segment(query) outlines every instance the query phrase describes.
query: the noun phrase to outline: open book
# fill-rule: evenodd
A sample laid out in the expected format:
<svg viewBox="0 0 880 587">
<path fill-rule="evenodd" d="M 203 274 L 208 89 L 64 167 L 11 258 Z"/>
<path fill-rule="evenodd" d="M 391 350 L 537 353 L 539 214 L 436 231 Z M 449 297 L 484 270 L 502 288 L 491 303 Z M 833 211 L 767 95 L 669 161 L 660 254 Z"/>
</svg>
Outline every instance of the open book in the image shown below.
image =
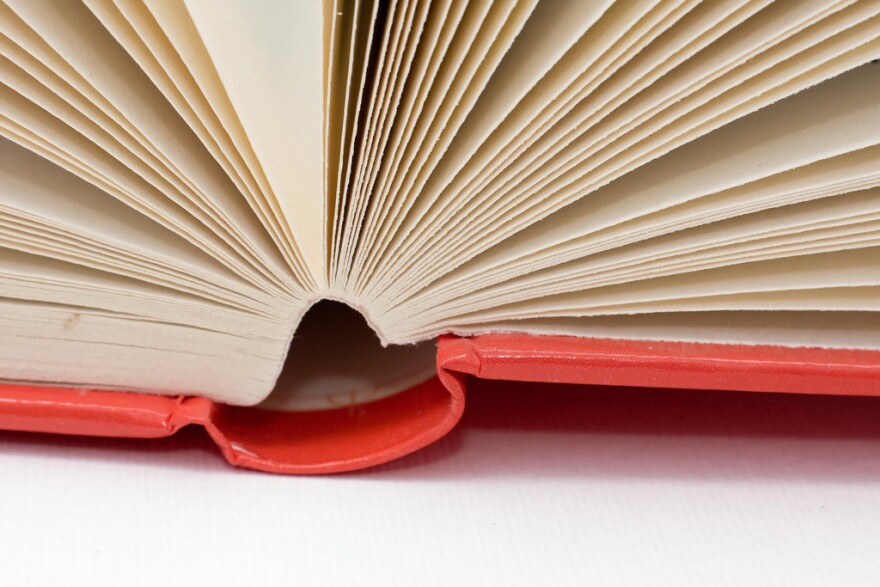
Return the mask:
<svg viewBox="0 0 880 587">
<path fill-rule="evenodd" d="M 584 1 L 336 0 L 289 2 L 238 0 L 2 0 L 0 21 L 0 381 L 195 396 L 235 405 L 259 405 L 279 410 L 319 410 L 380 400 L 416 385 L 433 374 L 437 336 L 508 332 L 610 339 L 880 350 L 880 63 L 880 2 L 873 0 L 684 0 Z"/>
</svg>

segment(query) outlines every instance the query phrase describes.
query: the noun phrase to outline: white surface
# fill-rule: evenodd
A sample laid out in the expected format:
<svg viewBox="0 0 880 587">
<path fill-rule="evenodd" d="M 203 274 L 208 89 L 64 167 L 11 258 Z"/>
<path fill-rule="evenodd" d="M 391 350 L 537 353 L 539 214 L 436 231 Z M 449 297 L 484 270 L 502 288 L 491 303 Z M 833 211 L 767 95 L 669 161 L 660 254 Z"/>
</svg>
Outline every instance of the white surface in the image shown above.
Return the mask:
<svg viewBox="0 0 880 587">
<path fill-rule="evenodd" d="M 175 440 L 135 441 L 79 439 L 0 432 L 0 584 L 168 585 L 392 584 L 407 585 L 630 584 L 707 585 L 871 585 L 880 574 L 880 400 L 639 391 L 543 394 L 540 403 L 511 386 L 473 392 L 468 421 L 447 439 L 418 456 L 373 472 L 322 478 L 289 478 L 232 470 L 198 433 L 184 433 Z"/>
</svg>

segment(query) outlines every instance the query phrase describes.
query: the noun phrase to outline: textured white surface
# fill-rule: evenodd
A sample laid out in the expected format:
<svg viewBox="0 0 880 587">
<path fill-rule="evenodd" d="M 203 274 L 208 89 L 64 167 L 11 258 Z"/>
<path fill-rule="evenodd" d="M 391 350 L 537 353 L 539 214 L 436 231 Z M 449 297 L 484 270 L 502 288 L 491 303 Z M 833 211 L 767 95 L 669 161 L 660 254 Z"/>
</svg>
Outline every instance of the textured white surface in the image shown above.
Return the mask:
<svg viewBox="0 0 880 587">
<path fill-rule="evenodd" d="M 513 384 L 475 389 L 465 423 L 447 439 L 417 456 L 369 473 L 320 478 L 288 478 L 233 470 L 224 464 L 201 434 L 185 432 L 174 440 L 136 441 L 77 439 L 5 432 L 0 434 L 0 584 L 167 585 L 391 584 L 396 585 L 584 585 L 873 585 L 880 571 L 880 399 L 798 397 L 629 390 L 526 390 Z"/>
</svg>

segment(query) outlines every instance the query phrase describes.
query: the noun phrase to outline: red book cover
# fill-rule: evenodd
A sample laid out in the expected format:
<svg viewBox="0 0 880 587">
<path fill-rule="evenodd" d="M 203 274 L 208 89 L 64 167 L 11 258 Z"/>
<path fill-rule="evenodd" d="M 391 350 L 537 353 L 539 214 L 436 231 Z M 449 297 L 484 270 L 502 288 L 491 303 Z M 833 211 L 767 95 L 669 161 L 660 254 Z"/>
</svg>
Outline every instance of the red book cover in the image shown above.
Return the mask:
<svg viewBox="0 0 880 587">
<path fill-rule="evenodd" d="M 230 464 L 275 473 L 300 474 L 334 473 L 361 469 L 402 457 L 439 439 L 455 426 L 465 409 L 469 378 L 533 382 L 537 383 L 561 383 L 590 385 L 874 396 L 880 394 L 880 351 L 645 341 L 506 334 L 492 334 L 468 338 L 445 336 L 438 341 L 437 376 L 406 391 L 377 401 L 338 409 L 309 412 L 282 412 L 219 404 L 200 397 L 172 397 L 134 393 L 0 384 L 0 428 L 51 433 L 146 438 L 167 437 L 186 425 L 203 425 Z"/>
</svg>

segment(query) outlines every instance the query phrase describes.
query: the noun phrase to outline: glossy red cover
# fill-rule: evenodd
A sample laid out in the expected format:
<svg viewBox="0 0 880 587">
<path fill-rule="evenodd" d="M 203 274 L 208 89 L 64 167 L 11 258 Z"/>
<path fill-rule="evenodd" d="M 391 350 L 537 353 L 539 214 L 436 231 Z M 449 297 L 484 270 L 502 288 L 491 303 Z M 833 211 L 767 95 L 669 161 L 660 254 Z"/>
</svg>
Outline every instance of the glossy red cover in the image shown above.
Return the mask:
<svg viewBox="0 0 880 587">
<path fill-rule="evenodd" d="M 143 394 L 30 386 L 0 385 L 0 428 L 53 433 L 148 438 L 168 436 L 190 423 L 204 426 L 227 460 L 234 465 L 277 473 L 311 474 L 348 471 L 380 464 L 422 448 L 446 434 L 462 416 L 468 378 L 622 386 L 853 395 L 880 395 L 880 351 L 617 340 L 511 334 L 494 334 L 470 338 L 442 337 L 438 343 L 437 377 L 397 395 L 373 403 L 335 410 L 311 412 L 280 412 L 218 404 L 200 397 L 172 397 Z"/>
</svg>

